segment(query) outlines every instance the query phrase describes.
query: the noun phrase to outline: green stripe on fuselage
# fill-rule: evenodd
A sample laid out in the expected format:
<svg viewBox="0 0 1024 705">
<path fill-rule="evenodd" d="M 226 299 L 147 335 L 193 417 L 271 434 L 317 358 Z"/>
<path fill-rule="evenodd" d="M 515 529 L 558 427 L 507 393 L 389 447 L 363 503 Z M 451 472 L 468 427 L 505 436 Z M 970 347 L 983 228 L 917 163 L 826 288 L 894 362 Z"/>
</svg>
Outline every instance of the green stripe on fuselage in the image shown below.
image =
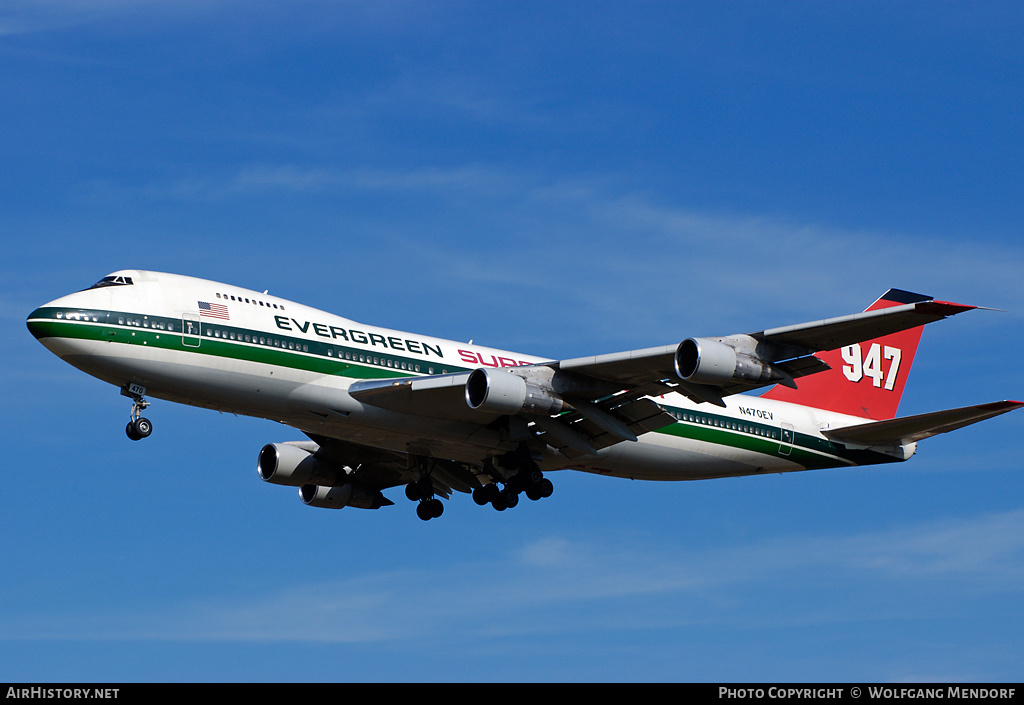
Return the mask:
<svg viewBox="0 0 1024 705">
<path fill-rule="evenodd" d="M 898 462 L 899 458 L 869 450 L 850 450 L 827 439 L 792 431 L 792 442 L 783 439 L 783 432 L 780 426 L 757 423 L 725 415 L 672 407 L 662 404 L 666 411 L 677 419 L 676 423 L 657 429 L 657 433 L 783 458 L 808 469 L 814 469 L 889 462 Z"/>
<path fill-rule="evenodd" d="M 202 321 L 202 336 L 183 335 L 181 319 L 110 311 L 92 311 L 49 308 L 36 310 L 29 318 L 28 327 L 37 339 L 54 337 L 112 342 L 158 348 L 215 357 L 248 361 L 331 375 L 360 379 L 372 379 L 464 371 L 465 367 L 449 365 L 443 361 L 427 360 L 372 350 L 227 325 L 219 322 Z"/>
</svg>

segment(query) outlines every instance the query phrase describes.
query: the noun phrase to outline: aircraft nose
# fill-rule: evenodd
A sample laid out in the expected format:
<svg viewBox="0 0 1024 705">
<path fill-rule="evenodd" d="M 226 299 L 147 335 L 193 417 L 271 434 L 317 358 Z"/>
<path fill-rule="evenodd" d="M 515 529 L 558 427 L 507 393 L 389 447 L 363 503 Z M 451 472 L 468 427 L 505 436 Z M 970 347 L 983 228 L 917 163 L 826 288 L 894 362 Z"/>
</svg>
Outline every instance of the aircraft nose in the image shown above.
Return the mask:
<svg viewBox="0 0 1024 705">
<path fill-rule="evenodd" d="M 52 320 L 47 314 L 44 306 L 36 309 L 27 317 L 27 326 L 29 330 L 38 341 L 50 335 Z"/>
<path fill-rule="evenodd" d="M 43 341 L 45 346 L 45 339 L 50 338 L 61 337 L 67 334 L 67 330 L 60 328 L 62 324 L 78 311 L 81 315 L 88 311 L 104 311 L 108 308 L 109 300 L 104 301 L 94 296 L 86 296 L 86 292 L 76 292 L 59 298 L 44 304 L 33 311 L 28 317 L 26 323 L 29 330 L 37 340 Z"/>
</svg>

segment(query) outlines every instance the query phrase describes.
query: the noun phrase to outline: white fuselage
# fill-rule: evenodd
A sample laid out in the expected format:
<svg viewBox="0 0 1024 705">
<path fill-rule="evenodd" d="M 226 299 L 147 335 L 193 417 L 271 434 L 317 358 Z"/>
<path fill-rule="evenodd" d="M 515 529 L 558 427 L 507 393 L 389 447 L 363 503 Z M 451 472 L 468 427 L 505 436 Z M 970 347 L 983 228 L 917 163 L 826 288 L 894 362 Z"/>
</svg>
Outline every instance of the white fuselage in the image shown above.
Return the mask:
<svg viewBox="0 0 1024 705">
<path fill-rule="evenodd" d="M 435 457 L 470 462 L 511 449 L 505 437 L 481 424 L 391 411 L 360 402 L 348 394 L 349 385 L 359 380 L 453 373 L 483 367 L 506 367 L 547 362 L 543 358 L 365 325 L 278 297 L 191 277 L 133 270 L 118 273 L 132 282 L 89 289 L 50 302 L 29 316 L 29 328 L 49 349 L 69 363 L 116 386 L 141 385 L 148 396 L 228 412 L 276 420 L 312 434 L 400 452 L 426 453 Z M 572 461 L 551 449 L 540 465 L 543 470 L 566 468 L 635 479 L 684 480 L 905 460 L 914 447 L 852 450 L 828 442 L 821 430 L 861 423 L 863 419 L 746 395 L 728 397 L 724 407 L 694 403 L 675 392 L 654 399 L 677 420 L 663 429 L 602 449 L 597 455 Z"/>
</svg>

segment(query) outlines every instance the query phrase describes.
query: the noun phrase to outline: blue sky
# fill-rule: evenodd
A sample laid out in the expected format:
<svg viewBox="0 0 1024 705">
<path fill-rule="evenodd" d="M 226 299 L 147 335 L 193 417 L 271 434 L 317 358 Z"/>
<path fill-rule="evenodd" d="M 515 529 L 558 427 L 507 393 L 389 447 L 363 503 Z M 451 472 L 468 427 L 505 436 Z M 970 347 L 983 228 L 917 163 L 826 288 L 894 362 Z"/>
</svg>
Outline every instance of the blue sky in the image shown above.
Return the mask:
<svg viewBox="0 0 1024 705">
<path fill-rule="evenodd" d="M 34 341 L 23 324 L 32 308 L 124 267 L 192 274 L 270 292 L 369 323 L 553 357 L 575 357 L 760 329 L 858 311 L 891 286 L 992 308 L 931 326 L 922 342 L 900 414 L 1024 397 L 1024 374 L 1015 359 L 1024 342 L 1024 135 L 1024 11 L 1018 3 L 544 3 L 7 1 L 0 10 L 0 227 L 6 251 L 0 281 L 6 457 L 0 491 L 0 680 L 7 681 L 808 681 L 1019 681 L 1024 675 L 1024 463 L 1020 454 L 1024 414 L 1012 414 L 924 443 L 909 464 L 692 483 L 644 483 L 559 472 L 552 498 L 499 514 L 458 495 L 440 520 L 423 523 L 397 490 L 396 506 L 376 511 L 307 509 L 289 489 L 260 483 L 254 470 L 260 446 L 300 435 L 274 423 L 154 402 L 154 436 L 134 444 L 123 435 L 130 404 L 114 389 L 67 366 Z"/>
</svg>

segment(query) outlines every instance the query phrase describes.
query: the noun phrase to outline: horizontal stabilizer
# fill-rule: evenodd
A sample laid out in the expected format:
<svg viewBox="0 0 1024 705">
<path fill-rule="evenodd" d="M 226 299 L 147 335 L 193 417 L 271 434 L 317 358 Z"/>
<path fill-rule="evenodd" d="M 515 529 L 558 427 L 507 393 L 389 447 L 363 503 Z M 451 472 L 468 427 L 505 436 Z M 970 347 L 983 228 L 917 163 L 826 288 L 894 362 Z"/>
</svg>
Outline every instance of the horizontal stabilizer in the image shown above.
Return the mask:
<svg viewBox="0 0 1024 705">
<path fill-rule="evenodd" d="M 851 426 L 822 431 L 831 441 L 868 447 L 877 446 L 896 446 L 918 441 L 936 435 L 952 431 L 1024 406 L 1024 402 L 1016 401 L 1002 401 L 979 405 Z"/>
</svg>

